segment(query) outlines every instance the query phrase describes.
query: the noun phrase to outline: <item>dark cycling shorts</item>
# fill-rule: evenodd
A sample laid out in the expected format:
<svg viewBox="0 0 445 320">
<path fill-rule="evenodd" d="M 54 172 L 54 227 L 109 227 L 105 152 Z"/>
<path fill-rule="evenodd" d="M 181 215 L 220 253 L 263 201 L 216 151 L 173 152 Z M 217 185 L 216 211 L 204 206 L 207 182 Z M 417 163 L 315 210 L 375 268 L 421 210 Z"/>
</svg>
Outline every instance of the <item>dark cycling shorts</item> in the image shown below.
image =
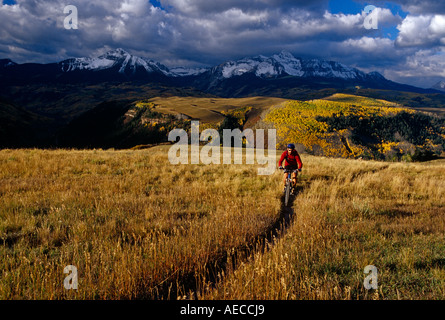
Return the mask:
<svg viewBox="0 0 445 320">
<path fill-rule="evenodd" d="M 284 167 L 286 168 L 284 169 L 290 170 L 294 170 L 298 169 L 298 165 L 288 165 Z"/>
</svg>

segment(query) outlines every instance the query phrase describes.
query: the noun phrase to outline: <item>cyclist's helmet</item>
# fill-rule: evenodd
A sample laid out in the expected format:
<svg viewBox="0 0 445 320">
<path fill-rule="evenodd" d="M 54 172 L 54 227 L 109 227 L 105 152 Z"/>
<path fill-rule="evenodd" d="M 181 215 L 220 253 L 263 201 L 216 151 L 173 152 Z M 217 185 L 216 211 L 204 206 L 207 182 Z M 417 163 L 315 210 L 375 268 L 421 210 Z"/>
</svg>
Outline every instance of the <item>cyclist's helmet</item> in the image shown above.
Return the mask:
<svg viewBox="0 0 445 320">
<path fill-rule="evenodd" d="M 287 148 L 295 149 L 295 145 L 293 144 L 289 144 L 288 143 Z"/>
</svg>

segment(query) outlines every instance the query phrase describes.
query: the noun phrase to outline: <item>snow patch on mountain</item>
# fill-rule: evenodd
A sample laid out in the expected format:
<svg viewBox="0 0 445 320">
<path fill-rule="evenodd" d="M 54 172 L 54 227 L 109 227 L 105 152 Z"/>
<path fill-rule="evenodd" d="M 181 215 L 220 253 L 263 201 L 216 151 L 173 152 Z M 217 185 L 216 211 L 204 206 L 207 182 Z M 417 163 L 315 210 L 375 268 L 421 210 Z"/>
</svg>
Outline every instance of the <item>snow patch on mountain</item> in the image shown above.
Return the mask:
<svg viewBox="0 0 445 320">
<path fill-rule="evenodd" d="M 272 77 L 280 74 L 279 70 L 277 70 L 273 64 L 267 61 L 265 61 L 260 63 L 259 63 L 256 69 L 256 73 L 255 71 L 256 76 L 263 77 Z"/>
<path fill-rule="evenodd" d="M 273 60 L 262 55 L 250 58 L 246 58 L 236 61 L 229 61 L 223 64 L 218 68 L 220 73 L 222 77 L 227 79 L 236 76 L 240 76 L 246 73 L 254 72 L 256 76 L 261 77 L 272 77 L 277 76 L 281 74 L 281 70 L 276 65 Z"/>
<path fill-rule="evenodd" d="M 302 63 L 301 59 L 298 59 L 294 57 L 291 53 L 286 51 L 282 51 L 280 54 L 276 54 L 272 56 L 273 59 L 283 66 L 284 72 L 285 72 L 290 75 L 300 77 L 304 75 L 304 73 L 302 70 Z"/>
<path fill-rule="evenodd" d="M 102 58 L 74 58 L 70 59 L 60 62 L 62 71 L 67 72 L 78 70 L 100 70 L 109 68 L 113 67 L 116 61 L 108 59 Z"/>
<path fill-rule="evenodd" d="M 132 56 L 128 54 L 124 56 L 126 57 L 125 58 L 121 65 L 120 70 L 119 68 L 119 73 L 124 73 L 129 61 L 130 61 L 131 58 L 132 60 Z M 133 69 L 137 66 L 136 65 L 134 61 L 132 61 L 131 67 L 132 65 Z"/>
<path fill-rule="evenodd" d="M 205 72 L 209 70 L 209 68 L 195 68 L 179 67 L 175 67 L 168 70 L 170 71 L 169 73 L 170 75 L 175 77 L 190 76 L 195 76 Z"/>
<path fill-rule="evenodd" d="M 349 67 L 337 62 L 324 60 L 314 59 L 307 60 L 303 60 L 302 63 L 305 77 L 316 77 L 335 78 L 346 79 L 344 80 L 353 79 L 358 79 L 363 78 L 367 75 L 365 73 L 354 68 Z"/>
<path fill-rule="evenodd" d="M 253 67 L 254 69 L 254 65 L 253 63 L 245 62 L 235 62 L 231 61 L 226 63 L 225 64 L 222 70 L 222 74 L 224 78 L 230 78 L 234 76 L 240 76 L 247 72 L 252 71 Z"/>
</svg>

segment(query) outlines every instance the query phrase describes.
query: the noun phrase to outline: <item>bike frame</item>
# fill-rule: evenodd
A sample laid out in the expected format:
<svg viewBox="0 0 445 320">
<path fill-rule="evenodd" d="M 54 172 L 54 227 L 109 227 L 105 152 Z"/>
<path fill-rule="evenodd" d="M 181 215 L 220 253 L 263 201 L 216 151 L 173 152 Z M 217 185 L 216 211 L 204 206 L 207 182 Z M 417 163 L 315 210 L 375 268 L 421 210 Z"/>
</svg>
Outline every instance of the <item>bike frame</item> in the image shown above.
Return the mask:
<svg viewBox="0 0 445 320">
<path fill-rule="evenodd" d="M 297 172 L 298 172 L 298 169 L 291 170 L 287 169 L 283 169 L 284 172 L 287 173 L 288 173 L 287 180 L 288 181 L 290 180 L 291 182 L 292 178 L 292 173 Z"/>
<path fill-rule="evenodd" d="M 291 170 L 283 168 L 282 170 L 286 173 L 288 173 L 286 180 L 285 199 L 285 206 L 287 206 L 290 195 L 290 191 L 292 187 L 292 173 L 298 171 L 298 169 Z"/>
</svg>

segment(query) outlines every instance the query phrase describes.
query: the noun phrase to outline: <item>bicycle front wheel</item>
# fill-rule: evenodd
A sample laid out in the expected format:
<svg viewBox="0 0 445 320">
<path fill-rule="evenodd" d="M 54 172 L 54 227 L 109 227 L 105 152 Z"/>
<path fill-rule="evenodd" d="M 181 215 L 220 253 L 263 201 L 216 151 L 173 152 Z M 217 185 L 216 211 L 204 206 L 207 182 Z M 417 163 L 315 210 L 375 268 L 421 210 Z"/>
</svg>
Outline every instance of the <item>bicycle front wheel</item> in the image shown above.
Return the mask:
<svg viewBox="0 0 445 320">
<path fill-rule="evenodd" d="M 290 195 L 291 183 L 289 180 L 286 182 L 285 195 L 285 206 L 288 206 L 289 199 Z"/>
</svg>

